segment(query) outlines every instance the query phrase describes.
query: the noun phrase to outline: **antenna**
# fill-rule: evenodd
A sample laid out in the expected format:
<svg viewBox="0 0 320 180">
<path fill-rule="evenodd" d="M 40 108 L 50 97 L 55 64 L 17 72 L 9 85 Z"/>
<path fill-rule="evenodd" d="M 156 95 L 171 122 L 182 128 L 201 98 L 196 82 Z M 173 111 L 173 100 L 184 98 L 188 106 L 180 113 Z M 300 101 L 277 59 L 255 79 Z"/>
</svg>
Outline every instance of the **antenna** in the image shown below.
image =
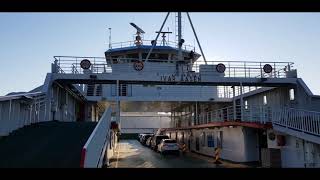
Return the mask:
<svg viewBox="0 0 320 180">
<path fill-rule="evenodd" d="M 109 49 L 113 48 L 111 46 L 111 28 L 107 28 L 109 29 Z"/>
<path fill-rule="evenodd" d="M 166 38 L 165 34 L 170 34 L 173 32 L 165 31 L 159 31 L 161 32 L 157 31 L 155 32 L 158 33 L 162 33 L 162 39 L 163 37 L 162 42 L 164 47 L 165 46 L 165 42 L 166 42 L 165 38 Z"/>
<path fill-rule="evenodd" d="M 130 23 L 130 25 L 132 25 L 135 29 L 136 27 L 137 33 L 137 34 L 144 33 L 146 33 L 144 31 L 135 24 L 134 23 Z"/>
<path fill-rule="evenodd" d="M 146 33 L 142 30 L 142 29 L 135 24 L 134 23 L 130 23 L 131 27 L 132 26 L 137 30 L 136 35 L 137 35 L 135 39 L 135 44 L 137 45 L 141 45 L 142 44 L 142 40 L 140 34 Z"/>
</svg>

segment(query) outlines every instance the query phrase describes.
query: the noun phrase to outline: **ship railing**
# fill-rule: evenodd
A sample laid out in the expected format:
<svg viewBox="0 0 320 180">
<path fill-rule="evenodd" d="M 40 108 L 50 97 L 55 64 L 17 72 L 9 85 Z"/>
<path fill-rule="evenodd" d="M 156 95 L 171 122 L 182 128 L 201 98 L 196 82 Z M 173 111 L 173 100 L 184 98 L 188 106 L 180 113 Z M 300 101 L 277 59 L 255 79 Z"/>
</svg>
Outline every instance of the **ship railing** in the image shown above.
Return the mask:
<svg viewBox="0 0 320 180">
<path fill-rule="evenodd" d="M 126 41 L 122 42 L 119 42 L 111 43 L 111 48 L 109 49 L 123 48 L 127 47 L 131 47 L 136 46 L 135 41 Z M 190 50 L 195 51 L 195 47 L 191 45 L 187 44 L 182 45 L 182 47 L 183 50 L 192 51 Z M 178 47 L 177 43 L 172 41 L 165 41 L 164 46 Z M 152 45 L 151 42 L 153 40 L 143 40 L 142 43 L 143 41 L 142 45 Z M 163 46 L 163 41 L 161 40 L 157 40 L 156 46 Z"/>
<path fill-rule="evenodd" d="M 205 124 L 215 122 L 240 121 L 238 122 L 250 122 L 263 124 L 270 123 L 288 128 L 302 132 L 319 136 L 320 134 L 320 112 L 305 110 L 301 109 L 282 107 L 284 108 L 272 107 L 264 105 L 250 106 L 243 106 L 237 105 L 235 108 L 231 106 L 219 109 L 212 111 L 200 113 L 198 119 L 198 124 Z"/>
<path fill-rule="evenodd" d="M 307 133 L 319 136 L 320 134 L 320 112 L 312 111 L 302 109 L 290 108 L 286 107 L 274 112 L 274 118 L 275 116 L 273 123 L 281 126 L 299 131 L 305 133 Z"/>
<path fill-rule="evenodd" d="M 47 108 L 46 107 L 46 94 L 42 92 L 36 92 L 32 93 L 24 93 L 13 95 L 4 96 L 0 96 L 0 128 L 0 136 L 6 136 L 14 131 L 29 125 L 41 122 L 46 121 Z"/>
<path fill-rule="evenodd" d="M 224 98 L 229 99 L 239 95 L 247 93 L 261 88 L 260 86 L 243 86 L 241 92 L 241 87 L 239 86 L 217 86 L 217 92 L 218 98 Z M 235 88 L 235 90 L 232 89 Z"/>
<path fill-rule="evenodd" d="M 207 61 L 208 66 L 209 65 L 215 65 L 222 64 L 225 66 L 224 77 L 233 77 L 254 78 L 286 78 L 294 75 L 293 71 L 295 71 L 293 68 L 293 62 L 273 62 L 245 61 Z M 193 71 L 198 72 L 200 71 L 200 66 L 205 64 L 203 63 L 205 62 L 195 62 L 192 67 Z M 272 67 L 272 71 L 270 73 L 266 73 L 264 70 L 264 65 L 268 64 Z M 206 69 L 202 69 L 201 72 L 205 73 Z"/>
<path fill-rule="evenodd" d="M 81 66 L 80 64 L 82 60 L 87 59 L 91 62 L 91 67 L 87 70 L 93 73 L 108 73 L 112 72 L 112 69 L 109 63 L 108 65 L 104 57 L 89 57 L 69 56 L 54 56 L 55 61 L 56 71 L 58 73 L 78 74 L 82 74 L 86 72 L 85 71 Z"/>
<path fill-rule="evenodd" d="M 231 122 L 229 121 L 247 122 L 265 124 L 272 121 L 272 111 L 271 107 L 263 105 L 253 106 L 245 106 L 238 105 L 234 106 L 230 106 L 215 110 L 201 113 L 199 115 L 198 123 L 201 124 L 205 124 L 217 122 Z"/>
</svg>

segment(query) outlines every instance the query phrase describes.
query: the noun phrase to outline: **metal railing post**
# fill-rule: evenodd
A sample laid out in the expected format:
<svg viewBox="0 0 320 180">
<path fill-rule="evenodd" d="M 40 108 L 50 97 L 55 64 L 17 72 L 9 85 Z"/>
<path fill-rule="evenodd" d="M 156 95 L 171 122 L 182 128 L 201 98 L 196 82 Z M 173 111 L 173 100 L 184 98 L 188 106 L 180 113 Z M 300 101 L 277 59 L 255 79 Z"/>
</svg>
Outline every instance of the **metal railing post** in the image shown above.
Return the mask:
<svg viewBox="0 0 320 180">
<path fill-rule="evenodd" d="M 262 70 L 261 61 L 260 63 L 260 77 L 263 78 L 262 74 Z"/>
</svg>

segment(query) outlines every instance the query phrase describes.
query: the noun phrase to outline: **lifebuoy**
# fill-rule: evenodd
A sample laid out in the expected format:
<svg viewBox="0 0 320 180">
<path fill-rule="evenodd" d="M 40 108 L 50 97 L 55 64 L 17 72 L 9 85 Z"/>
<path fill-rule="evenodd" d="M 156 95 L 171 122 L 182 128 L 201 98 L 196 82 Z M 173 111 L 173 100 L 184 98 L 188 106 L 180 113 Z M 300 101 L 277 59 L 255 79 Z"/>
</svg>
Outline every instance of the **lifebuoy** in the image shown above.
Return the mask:
<svg viewBox="0 0 320 180">
<path fill-rule="evenodd" d="M 226 69 L 225 65 L 221 63 L 220 63 L 216 65 L 216 68 L 217 72 L 222 73 L 224 73 Z"/>
<path fill-rule="evenodd" d="M 133 66 L 136 71 L 140 71 L 143 70 L 144 66 L 143 62 L 141 61 L 137 61 L 135 62 L 134 62 Z"/>
</svg>

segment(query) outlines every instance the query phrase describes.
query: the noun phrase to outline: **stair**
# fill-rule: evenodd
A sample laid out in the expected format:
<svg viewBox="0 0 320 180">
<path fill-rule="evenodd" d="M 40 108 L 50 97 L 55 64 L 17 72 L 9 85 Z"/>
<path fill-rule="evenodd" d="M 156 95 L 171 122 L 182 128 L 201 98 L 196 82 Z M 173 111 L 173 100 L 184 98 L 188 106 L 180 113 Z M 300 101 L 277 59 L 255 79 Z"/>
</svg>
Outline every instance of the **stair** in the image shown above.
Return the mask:
<svg viewBox="0 0 320 180">
<path fill-rule="evenodd" d="M 101 96 L 102 94 L 102 86 L 100 83 L 98 86 L 97 84 L 96 92 L 96 96 Z"/>
<path fill-rule="evenodd" d="M 119 90 L 119 96 L 127 96 L 127 91 L 128 87 L 127 89 L 128 85 L 126 84 L 120 84 L 119 87 L 118 92 Z"/>
<path fill-rule="evenodd" d="M 87 96 L 93 96 L 94 94 L 94 92 L 95 84 L 88 84 L 87 87 Z"/>
</svg>

